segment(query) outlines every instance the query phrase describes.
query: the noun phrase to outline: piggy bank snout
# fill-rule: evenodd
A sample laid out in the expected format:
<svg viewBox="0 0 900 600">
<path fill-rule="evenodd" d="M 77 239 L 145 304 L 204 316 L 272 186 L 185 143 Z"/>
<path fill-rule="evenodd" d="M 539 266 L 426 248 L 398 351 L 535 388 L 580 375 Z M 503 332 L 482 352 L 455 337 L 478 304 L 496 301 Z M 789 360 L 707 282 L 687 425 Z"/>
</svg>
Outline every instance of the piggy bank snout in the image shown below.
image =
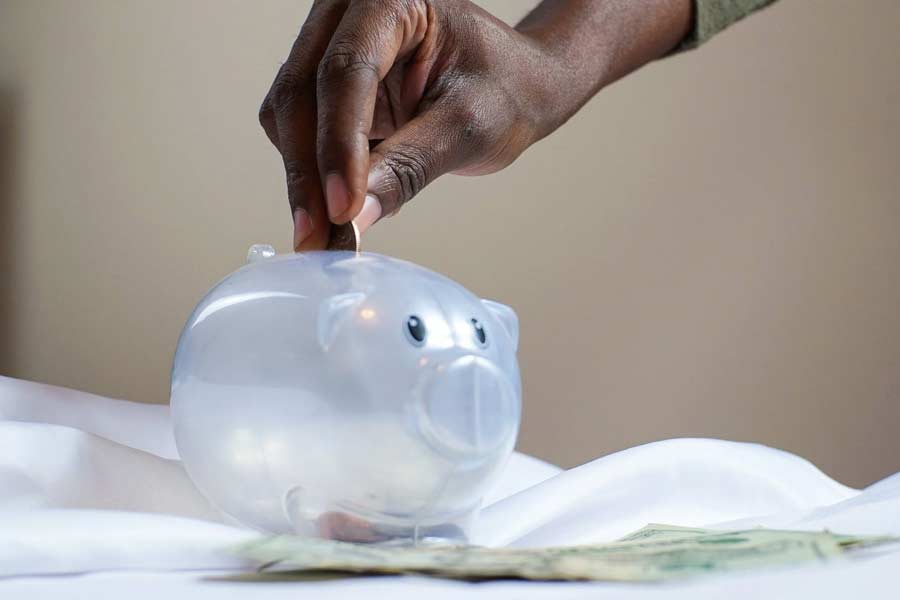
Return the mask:
<svg viewBox="0 0 900 600">
<path fill-rule="evenodd" d="M 474 355 L 466 355 L 441 364 L 423 374 L 417 402 L 421 417 L 419 424 L 426 439 L 440 451 L 473 455 L 488 454 L 516 434 L 518 422 L 518 397 L 512 382 L 495 364 L 486 358 Z"/>
</svg>

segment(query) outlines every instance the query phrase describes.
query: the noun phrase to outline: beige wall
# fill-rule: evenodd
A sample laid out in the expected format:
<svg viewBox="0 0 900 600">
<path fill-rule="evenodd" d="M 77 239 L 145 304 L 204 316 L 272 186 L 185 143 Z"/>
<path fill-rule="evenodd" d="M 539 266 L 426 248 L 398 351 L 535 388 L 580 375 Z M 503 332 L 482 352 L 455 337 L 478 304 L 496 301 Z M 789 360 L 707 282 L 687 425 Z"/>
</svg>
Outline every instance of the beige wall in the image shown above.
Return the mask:
<svg viewBox="0 0 900 600">
<path fill-rule="evenodd" d="M 568 125 L 504 172 L 484 179 L 441 179 L 396 218 L 378 225 L 364 242 L 367 249 L 412 259 L 516 308 L 521 318 L 525 411 L 520 448 L 568 466 L 630 445 L 672 436 L 706 436 L 759 441 L 800 453 L 847 483 L 861 485 L 900 469 L 900 234 L 900 2 L 784 1 L 723 34 L 699 51 L 660 62 L 604 92 Z M 307 2 L 131 2 L 0 1 L 0 156 L 5 156 L 0 201 L 0 372 L 135 400 L 166 403 L 170 360 L 180 327 L 193 305 L 211 284 L 242 262 L 248 244 L 269 240 L 286 251 L 291 232 L 279 160 L 256 123 L 256 108 L 306 12 Z M 529 2 L 483 2 L 504 19 L 518 17 Z"/>
</svg>

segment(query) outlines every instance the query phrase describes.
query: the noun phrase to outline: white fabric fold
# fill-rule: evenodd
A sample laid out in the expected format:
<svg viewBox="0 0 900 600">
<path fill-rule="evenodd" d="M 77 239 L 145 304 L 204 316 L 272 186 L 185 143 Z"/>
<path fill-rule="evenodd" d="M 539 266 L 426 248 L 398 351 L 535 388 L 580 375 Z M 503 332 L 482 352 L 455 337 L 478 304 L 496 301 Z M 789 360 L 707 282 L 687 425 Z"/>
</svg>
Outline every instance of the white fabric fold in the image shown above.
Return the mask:
<svg viewBox="0 0 900 600">
<path fill-rule="evenodd" d="M 845 500 L 804 510 L 795 510 L 748 518 L 713 525 L 713 527 L 735 529 L 761 526 L 766 527 L 799 530 L 821 530 L 826 529 L 836 532 L 844 532 L 863 535 L 890 535 L 900 537 L 900 472 L 868 487 L 860 493 Z"/>
<path fill-rule="evenodd" d="M 224 569 L 240 566 L 228 548 L 258 533 L 228 523 L 196 490 L 177 459 L 167 408 L 114 400 L 54 387 L 0 377 L 0 576 L 73 573 L 119 569 Z M 695 526 L 719 522 L 723 527 L 756 526 L 820 529 L 826 527 L 838 532 L 900 535 L 900 473 L 860 492 L 835 482 L 802 458 L 760 445 L 697 439 L 662 441 L 619 452 L 567 471 L 517 452 L 487 499 L 472 541 L 493 546 L 538 546 L 608 541 L 653 521 Z"/>
<path fill-rule="evenodd" d="M 807 461 L 789 453 L 759 445 L 703 439 L 678 439 L 653 443 L 615 453 L 562 473 L 543 483 L 485 507 L 473 542 L 487 545 L 537 546 L 596 543 L 612 540 L 651 522 L 658 522 L 692 526 L 748 516 L 806 509 L 842 501 L 857 495 L 857 491 L 833 481 Z"/>
<path fill-rule="evenodd" d="M 197 490 L 178 461 L 167 459 L 122 445 L 84 431 L 58 425 L 5 421 L 0 421 L 0 507 L 7 509 L 64 508 L 119 510 L 166 514 L 222 522 L 222 517 Z"/>
<path fill-rule="evenodd" d="M 59 387 L 0 376 L 0 421 L 18 421 L 66 426 L 99 436 L 122 445 L 154 454 L 164 458 L 178 458 L 167 405 L 154 405 L 111 399 L 84 392 Z"/>
<path fill-rule="evenodd" d="M 251 531 L 209 522 L 165 515 L 108 510 L 43 509 L 39 510 L 0 512 L 0 576 L 56 574 L 128 569 L 135 570 L 232 569 L 247 566 L 229 549 L 259 534 Z"/>
</svg>

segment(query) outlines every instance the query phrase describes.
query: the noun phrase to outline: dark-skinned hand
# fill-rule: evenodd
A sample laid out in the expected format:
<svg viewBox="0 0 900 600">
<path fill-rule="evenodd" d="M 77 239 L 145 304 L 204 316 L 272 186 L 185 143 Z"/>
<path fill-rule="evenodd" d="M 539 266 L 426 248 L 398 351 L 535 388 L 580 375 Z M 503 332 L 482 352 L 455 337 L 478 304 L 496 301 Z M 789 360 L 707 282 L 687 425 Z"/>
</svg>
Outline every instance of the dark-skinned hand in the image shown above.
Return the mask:
<svg viewBox="0 0 900 600">
<path fill-rule="evenodd" d="M 283 156 L 289 201 L 294 220 L 294 248 L 300 250 L 326 248 L 331 225 L 354 220 L 363 231 L 383 216 L 392 214 L 435 179 L 445 173 L 476 175 L 492 173 L 510 164 L 528 147 L 560 126 L 603 86 L 670 50 L 683 38 L 691 22 L 691 0 L 545 0 L 514 29 L 467 0 L 317 0 L 262 104 L 259 118 L 269 138 Z"/>
</svg>

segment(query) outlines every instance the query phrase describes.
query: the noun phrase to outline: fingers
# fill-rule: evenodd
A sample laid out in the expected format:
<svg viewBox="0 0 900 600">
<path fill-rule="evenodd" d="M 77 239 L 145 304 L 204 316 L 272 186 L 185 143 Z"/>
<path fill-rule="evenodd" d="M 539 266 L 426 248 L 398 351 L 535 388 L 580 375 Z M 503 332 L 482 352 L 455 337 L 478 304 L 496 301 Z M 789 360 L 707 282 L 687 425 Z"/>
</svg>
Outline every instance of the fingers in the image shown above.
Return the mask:
<svg viewBox="0 0 900 600">
<path fill-rule="evenodd" d="M 367 183 L 367 203 L 370 196 L 378 201 L 378 215 L 367 226 L 382 216 L 391 215 L 440 175 L 465 167 L 472 149 L 467 126 L 460 127 L 460 114 L 448 104 L 437 104 L 417 117 L 372 150 L 370 172 Z M 357 225 L 362 228 L 357 218 Z"/>
<path fill-rule="evenodd" d="M 260 121 L 270 141 L 282 152 L 294 225 L 294 248 L 300 250 L 326 248 L 331 221 L 340 224 L 353 219 L 363 231 L 386 212 L 377 197 L 366 195 L 370 162 L 369 143 L 379 83 L 397 63 L 399 69 L 434 28 L 429 29 L 433 15 L 422 0 L 379 2 L 360 0 L 318 0 L 312 10 L 260 110 Z M 403 180 L 396 183 L 398 192 L 382 191 L 390 207 L 398 207 L 425 184 L 415 184 L 422 170 L 414 168 L 417 144 L 422 144 L 415 129 L 427 125 L 427 120 L 417 125 L 410 123 L 409 140 L 405 143 L 402 135 L 383 147 L 391 152 L 379 157 L 378 163 Z M 409 62 L 399 100 L 405 111 L 413 111 L 424 89 L 430 61 L 420 59 Z M 427 168 L 436 175 L 443 171 L 435 160 L 435 168 Z M 433 153 L 434 148 L 421 148 Z"/>
<path fill-rule="evenodd" d="M 309 137 L 314 147 L 314 136 L 316 119 L 315 102 L 311 94 L 305 94 L 301 100 L 297 100 L 298 110 L 295 114 L 283 112 L 276 112 L 276 119 L 281 145 L 286 178 L 288 197 L 293 216 L 294 231 L 293 244 L 295 250 L 322 249 L 327 245 L 330 231 L 330 227 L 324 205 L 324 200 L 319 179 L 314 148 L 310 146 Z"/>
<path fill-rule="evenodd" d="M 289 202 L 293 217 L 294 229 L 294 250 L 323 249 L 327 245 L 330 228 L 325 207 L 316 158 L 316 133 L 317 121 L 315 88 L 317 67 L 345 10 L 346 1 L 316 1 L 286 60 L 282 66 L 260 109 L 260 122 L 270 140 L 281 153 L 285 169 Z"/>
<path fill-rule="evenodd" d="M 369 163 L 369 138 L 379 83 L 390 70 L 398 56 L 417 46 L 425 36 L 428 26 L 428 14 L 424 2 L 410 0 L 405 2 L 351 2 L 319 65 L 317 80 L 317 149 L 318 165 L 329 216 L 334 223 L 345 223 L 358 215 L 364 204 Z"/>
<path fill-rule="evenodd" d="M 365 233 L 368 228 L 376 222 L 382 215 L 382 206 L 377 197 L 371 194 L 367 194 L 364 201 L 362 208 L 353 221 L 355 223 L 360 234 Z"/>
</svg>

